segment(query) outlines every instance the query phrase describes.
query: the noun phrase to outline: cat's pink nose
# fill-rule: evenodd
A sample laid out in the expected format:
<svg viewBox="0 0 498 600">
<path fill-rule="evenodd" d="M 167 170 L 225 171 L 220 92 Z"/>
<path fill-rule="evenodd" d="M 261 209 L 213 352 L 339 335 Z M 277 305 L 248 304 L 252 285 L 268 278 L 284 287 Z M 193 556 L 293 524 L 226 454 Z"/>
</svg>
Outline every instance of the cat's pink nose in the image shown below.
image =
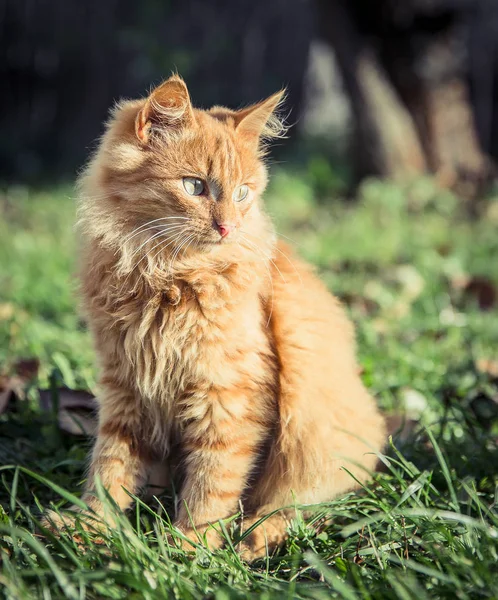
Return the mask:
<svg viewBox="0 0 498 600">
<path fill-rule="evenodd" d="M 222 238 L 224 238 L 228 236 L 234 228 L 234 225 L 230 223 L 220 223 L 216 222 L 217 227 L 220 234 Z"/>
</svg>

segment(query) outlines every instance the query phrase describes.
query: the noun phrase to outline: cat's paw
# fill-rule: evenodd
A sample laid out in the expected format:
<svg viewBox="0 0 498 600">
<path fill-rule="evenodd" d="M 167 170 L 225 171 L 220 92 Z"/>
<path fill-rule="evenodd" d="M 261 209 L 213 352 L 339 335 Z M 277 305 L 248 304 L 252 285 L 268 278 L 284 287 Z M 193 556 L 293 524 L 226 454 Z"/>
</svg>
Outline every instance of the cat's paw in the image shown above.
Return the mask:
<svg viewBox="0 0 498 600">
<path fill-rule="evenodd" d="M 40 522 L 41 526 L 44 530 L 48 530 L 55 534 L 58 534 L 65 530 L 71 530 L 75 528 L 75 516 L 67 513 L 58 513 L 52 510 L 47 510 L 44 514 Z"/>
<path fill-rule="evenodd" d="M 239 552 L 243 560 L 249 563 L 265 557 L 273 552 L 283 545 L 288 536 L 287 531 L 287 521 L 283 515 L 275 514 L 270 517 L 256 526 L 254 530 L 241 541 L 238 547 Z M 244 529 L 247 530 L 260 519 L 254 517 L 245 523 Z"/>
<path fill-rule="evenodd" d="M 238 549 L 240 555 L 243 560 L 248 563 L 251 563 L 259 559 L 266 558 L 273 550 L 277 548 L 278 544 L 269 542 L 266 537 L 259 532 L 253 532 L 239 544 Z"/>
<path fill-rule="evenodd" d="M 95 534 L 101 534 L 108 528 L 88 512 L 83 511 L 77 507 L 72 507 L 70 511 L 60 512 L 56 512 L 52 510 L 47 510 L 44 514 L 40 522 L 43 529 L 49 531 L 54 535 L 59 536 L 65 532 L 70 534 L 77 543 L 84 543 L 79 533 L 82 530 Z M 97 537 L 94 543 L 103 543 L 102 538 Z"/>
<path fill-rule="evenodd" d="M 266 546 L 262 546 L 258 548 L 254 547 L 250 544 L 240 543 L 238 549 L 239 554 L 243 561 L 250 564 L 257 560 L 265 558 L 268 554 Z"/>
<path fill-rule="evenodd" d="M 223 540 L 219 533 L 211 526 L 203 526 L 196 528 L 185 528 L 176 526 L 182 536 L 176 536 L 168 535 L 168 540 L 171 545 L 186 551 L 193 552 L 200 545 L 212 550 L 220 548 L 223 544 Z"/>
</svg>

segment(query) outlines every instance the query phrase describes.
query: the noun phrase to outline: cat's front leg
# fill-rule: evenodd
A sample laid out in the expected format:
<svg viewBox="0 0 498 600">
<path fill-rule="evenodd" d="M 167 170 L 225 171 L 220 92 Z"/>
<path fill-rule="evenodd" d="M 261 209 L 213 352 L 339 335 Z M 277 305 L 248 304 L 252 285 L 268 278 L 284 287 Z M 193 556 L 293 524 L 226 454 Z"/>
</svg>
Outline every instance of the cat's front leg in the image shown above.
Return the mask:
<svg viewBox="0 0 498 600">
<path fill-rule="evenodd" d="M 106 384 L 99 414 L 99 430 L 92 454 L 88 478 L 82 499 L 88 506 L 91 512 L 82 519 L 83 526 L 87 523 L 89 529 L 102 529 L 102 526 L 113 526 L 113 517 L 108 512 L 95 492 L 98 480 L 120 509 L 125 511 L 133 501 L 129 493 L 136 494 L 145 483 L 149 461 L 147 448 L 140 425 L 142 421 L 139 412 L 139 405 L 134 395 L 116 386 Z M 52 529 L 58 529 L 72 525 L 73 519 L 67 515 L 60 516 L 50 510 L 45 516 L 44 525 Z M 71 510 L 78 513 L 83 511 L 74 505 Z M 92 514 L 96 519 L 94 523 L 91 518 Z"/>
<path fill-rule="evenodd" d="M 247 408 L 252 405 L 239 389 L 212 389 L 206 398 L 202 415 L 190 421 L 183 434 L 183 446 L 186 452 L 185 463 L 185 480 L 180 496 L 179 511 L 175 524 L 187 538 L 198 544 L 205 538 L 210 548 L 220 547 L 222 540 L 213 524 L 236 513 L 239 508 L 239 502 L 267 430 L 262 419 Z M 185 542 L 185 549 L 192 549 L 191 545 Z"/>
</svg>

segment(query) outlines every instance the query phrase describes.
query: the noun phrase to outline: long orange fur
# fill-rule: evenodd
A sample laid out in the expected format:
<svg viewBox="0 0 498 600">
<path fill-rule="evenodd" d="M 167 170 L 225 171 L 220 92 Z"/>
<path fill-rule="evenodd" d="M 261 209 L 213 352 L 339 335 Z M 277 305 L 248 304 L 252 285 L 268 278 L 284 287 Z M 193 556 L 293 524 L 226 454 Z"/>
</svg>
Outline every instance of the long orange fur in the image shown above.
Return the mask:
<svg viewBox="0 0 498 600">
<path fill-rule="evenodd" d="M 260 199 L 267 182 L 265 142 L 281 133 L 275 112 L 282 99 L 282 92 L 239 112 L 219 107 L 206 111 L 193 109 L 185 83 L 174 75 L 143 100 L 122 102 L 114 111 L 98 149 L 80 180 L 80 227 L 84 243 L 81 265 L 81 287 L 84 307 L 94 340 L 100 366 L 99 423 L 84 500 L 99 515 L 103 508 L 93 492 L 97 476 L 122 510 L 131 506 L 130 492 L 138 494 L 158 465 L 181 485 L 175 525 L 190 539 L 197 541 L 202 533 L 213 548 L 222 542 L 213 525 L 244 507 L 244 530 L 264 515 L 283 507 L 245 538 L 242 549 L 249 561 L 284 541 L 291 506 L 327 501 L 367 480 L 385 440 L 384 420 L 358 376 L 353 328 L 340 305 L 305 263 L 278 240 Z M 199 178 L 206 185 L 202 196 L 189 196 L 184 187 L 183 177 Z M 241 202 L 234 202 L 234 189 L 247 184 L 250 194 Z M 218 224 L 229 224 L 232 232 L 222 239 Z"/>
</svg>

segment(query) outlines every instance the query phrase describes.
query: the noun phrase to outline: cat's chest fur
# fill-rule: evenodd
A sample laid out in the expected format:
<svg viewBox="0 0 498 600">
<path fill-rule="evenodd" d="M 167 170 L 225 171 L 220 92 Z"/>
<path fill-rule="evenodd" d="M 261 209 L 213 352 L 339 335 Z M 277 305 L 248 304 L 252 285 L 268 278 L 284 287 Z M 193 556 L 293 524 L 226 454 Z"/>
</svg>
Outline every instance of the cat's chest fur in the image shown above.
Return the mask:
<svg viewBox="0 0 498 600">
<path fill-rule="evenodd" d="M 221 272 L 194 270 L 186 273 L 172 281 L 170 285 L 154 291 L 138 306 L 134 317 L 128 321 L 123 329 L 123 342 L 131 376 L 140 393 L 144 398 L 173 408 L 175 401 L 188 390 L 217 386 L 225 388 L 236 386 L 254 370 L 255 363 L 268 344 L 261 305 L 262 281 L 247 268 L 238 267 Z"/>
</svg>

